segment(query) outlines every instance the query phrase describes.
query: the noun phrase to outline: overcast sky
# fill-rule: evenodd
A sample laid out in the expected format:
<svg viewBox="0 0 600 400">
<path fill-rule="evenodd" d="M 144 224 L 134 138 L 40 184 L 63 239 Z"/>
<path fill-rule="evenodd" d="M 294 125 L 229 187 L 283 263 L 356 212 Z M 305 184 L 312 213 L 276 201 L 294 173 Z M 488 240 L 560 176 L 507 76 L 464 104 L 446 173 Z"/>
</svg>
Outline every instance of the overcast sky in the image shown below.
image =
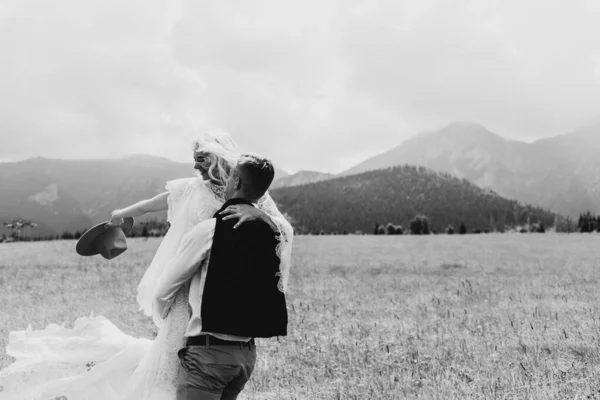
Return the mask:
<svg viewBox="0 0 600 400">
<path fill-rule="evenodd" d="M 420 131 L 439 128 L 453 121 L 477 122 L 506 137 L 529 141 L 566 132 L 600 121 L 600 0 L 363 0 L 226 0 L 181 1 L 131 0 L 1 0 L 0 5 L 0 160 L 16 160 L 36 156 L 63 158 L 114 157 L 135 153 L 158 154 L 181 162 L 190 159 L 190 137 L 206 128 L 219 128 L 232 134 L 242 148 L 271 156 L 285 170 L 311 169 L 338 172 L 397 144 Z"/>
</svg>

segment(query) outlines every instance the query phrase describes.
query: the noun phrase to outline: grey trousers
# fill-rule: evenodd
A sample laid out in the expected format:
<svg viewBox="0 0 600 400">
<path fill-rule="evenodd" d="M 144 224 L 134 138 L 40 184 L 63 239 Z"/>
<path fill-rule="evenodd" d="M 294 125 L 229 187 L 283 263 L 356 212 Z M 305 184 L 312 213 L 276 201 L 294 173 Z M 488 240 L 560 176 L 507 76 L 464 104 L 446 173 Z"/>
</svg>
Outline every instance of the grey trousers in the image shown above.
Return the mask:
<svg viewBox="0 0 600 400">
<path fill-rule="evenodd" d="M 256 346 L 244 343 L 237 345 L 209 345 L 187 346 L 178 352 L 180 363 L 178 378 L 177 400 L 235 400 L 244 387 L 253 372 L 256 361 Z"/>
</svg>

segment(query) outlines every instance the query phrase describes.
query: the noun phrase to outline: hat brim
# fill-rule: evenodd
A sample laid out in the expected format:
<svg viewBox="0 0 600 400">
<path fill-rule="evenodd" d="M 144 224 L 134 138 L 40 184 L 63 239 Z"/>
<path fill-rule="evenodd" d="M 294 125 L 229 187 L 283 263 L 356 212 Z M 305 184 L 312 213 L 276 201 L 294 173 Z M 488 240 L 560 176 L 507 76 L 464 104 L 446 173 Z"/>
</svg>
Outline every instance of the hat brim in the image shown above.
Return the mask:
<svg viewBox="0 0 600 400">
<path fill-rule="evenodd" d="M 96 239 L 107 229 L 112 227 L 119 228 L 127 235 L 132 231 L 134 223 L 134 218 L 128 217 L 123 219 L 123 224 L 119 225 L 109 225 L 111 221 L 106 221 L 98 224 L 89 229 L 81 236 L 76 245 L 76 253 L 83 256 L 90 256 L 99 254 L 99 252 L 93 244 Z"/>
</svg>

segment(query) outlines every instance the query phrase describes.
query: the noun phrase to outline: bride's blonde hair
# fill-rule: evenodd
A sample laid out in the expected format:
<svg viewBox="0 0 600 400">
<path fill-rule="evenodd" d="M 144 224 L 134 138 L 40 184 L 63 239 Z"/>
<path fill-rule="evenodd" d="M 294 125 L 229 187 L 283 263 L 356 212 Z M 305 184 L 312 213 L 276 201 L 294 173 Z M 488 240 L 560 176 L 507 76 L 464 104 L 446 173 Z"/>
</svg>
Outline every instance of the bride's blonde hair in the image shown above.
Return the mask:
<svg viewBox="0 0 600 400">
<path fill-rule="evenodd" d="M 205 160 L 200 165 L 206 172 L 212 182 L 220 186 L 225 186 L 225 183 L 228 178 L 232 168 L 235 164 L 239 155 L 238 154 L 237 145 L 231 136 L 223 132 L 212 132 L 201 135 L 192 142 L 192 148 L 194 152 L 200 152 L 205 154 Z"/>
</svg>

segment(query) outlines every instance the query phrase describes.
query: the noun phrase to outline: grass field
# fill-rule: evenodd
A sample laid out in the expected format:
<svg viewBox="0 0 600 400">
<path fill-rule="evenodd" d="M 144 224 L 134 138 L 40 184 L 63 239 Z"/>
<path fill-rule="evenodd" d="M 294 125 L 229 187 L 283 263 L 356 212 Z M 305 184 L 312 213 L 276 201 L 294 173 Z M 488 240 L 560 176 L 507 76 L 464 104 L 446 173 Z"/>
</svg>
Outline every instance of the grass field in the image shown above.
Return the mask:
<svg viewBox="0 0 600 400">
<path fill-rule="evenodd" d="M 600 237 L 593 235 L 545 235 L 395 236 L 385 237 L 365 236 L 297 237 L 295 244 L 293 269 L 289 284 L 290 336 L 281 340 L 259 340 L 259 362 L 243 399 L 530 399 L 600 399 Z M 129 334 L 153 337 L 153 325 L 136 310 L 135 295 L 137 284 L 159 243 L 158 239 L 130 241 L 130 250 L 111 262 L 98 257 L 82 258 L 74 254 L 74 242 L 17 243 L 0 245 L 0 368 L 10 363 L 3 350 L 10 330 L 24 330 L 29 323 L 37 330 L 52 322 L 73 322 L 76 317 L 93 313 L 104 315 Z"/>
</svg>

